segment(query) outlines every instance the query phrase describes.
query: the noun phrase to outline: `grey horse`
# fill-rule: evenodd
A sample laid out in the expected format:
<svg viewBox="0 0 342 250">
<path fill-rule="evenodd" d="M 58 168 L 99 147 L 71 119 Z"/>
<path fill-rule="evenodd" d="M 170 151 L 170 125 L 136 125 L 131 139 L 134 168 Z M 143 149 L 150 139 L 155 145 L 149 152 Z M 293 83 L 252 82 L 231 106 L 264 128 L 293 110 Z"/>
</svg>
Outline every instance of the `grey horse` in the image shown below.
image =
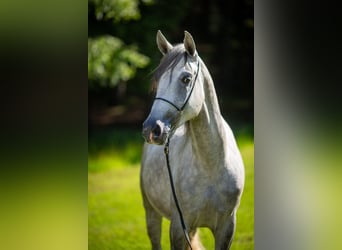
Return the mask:
<svg viewBox="0 0 342 250">
<path fill-rule="evenodd" d="M 154 73 L 156 96 L 149 115 L 143 124 L 143 135 L 146 141 L 143 150 L 140 182 L 146 217 L 148 235 L 154 250 L 161 249 L 161 228 L 162 216 L 170 220 L 170 235 L 171 249 L 189 249 L 184 236 L 179 217 L 171 191 L 163 146 L 170 137 L 169 152 L 170 164 L 176 192 L 183 214 L 185 223 L 189 231 L 192 249 L 204 249 L 198 236 L 197 227 L 208 227 L 213 234 L 215 242 L 215 249 L 230 249 L 236 225 L 236 214 L 240 201 L 244 185 L 244 169 L 243 162 L 232 131 L 222 116 L 220 110 L 212 78 L 206 66 L 197 53 L 195 42 L 190 34 L 186 30 L 183 43 L 172 46 L 159 30 L 156 38 L 158 47 L 163 56 L 162 60 Z"/>
</svg>

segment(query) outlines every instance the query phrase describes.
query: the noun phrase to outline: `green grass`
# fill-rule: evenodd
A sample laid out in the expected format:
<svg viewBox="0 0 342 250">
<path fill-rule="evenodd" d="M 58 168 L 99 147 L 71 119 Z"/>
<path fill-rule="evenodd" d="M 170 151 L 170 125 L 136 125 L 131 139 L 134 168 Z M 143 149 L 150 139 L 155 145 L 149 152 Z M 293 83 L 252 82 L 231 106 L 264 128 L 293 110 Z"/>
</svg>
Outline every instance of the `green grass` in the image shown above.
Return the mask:
<svg viewBox="0 0 342 250">
<path fill-rule="evenodd" d="M 88 207 L 88 234 L 89 250 L 150 249 L 150 243 L 146 232 L 145 217 L 139 186 L 139 168 L 142 140 L 139 131 L 119 130 L 121 131 L 107 131 L 99 134 L 89 140 Z M 237 228 L 231 250 L 245 250 L 254 249 L 254 143 L 251 137 L 244 134 L 238 134 L 238 143 L 245 163 L 246 179 L 245 187 L 237 217 Z M 213 237 L 208 229 L 201 229 L 200 234 L 203 245 L 208 249 L 214 249 Z M 169 249 L 169 221 L 163 219 L 162 240 L 163 249 Z"/>
<path fill-rule="evenodd" d="M 90 136 L 89 141 L 88 150 L 89 154 L 88 159 L 88 172 L 98 172 L 112 169 L 113 167 L 118 168 L 136 166 L 140 161 L 142 150 L 143 139 L 140 130 L 124 129 L 108 129 L 104 130 L 98 131 L 92 136 Z"/>
</svg>

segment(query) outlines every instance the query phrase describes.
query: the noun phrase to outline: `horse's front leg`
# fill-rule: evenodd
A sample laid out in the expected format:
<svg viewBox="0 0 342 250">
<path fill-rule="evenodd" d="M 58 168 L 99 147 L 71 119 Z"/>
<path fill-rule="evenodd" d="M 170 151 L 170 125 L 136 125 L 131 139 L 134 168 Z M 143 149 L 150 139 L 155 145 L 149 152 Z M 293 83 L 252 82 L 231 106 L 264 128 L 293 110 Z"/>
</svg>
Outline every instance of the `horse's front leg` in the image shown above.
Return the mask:
<svg viewBox="0 0 342 250">
<path fill-rule="evenodd" d="M 230 249 L 235 231 L 236 223 L 236 211 L 235 211 L 230 215 L 226 216 L 218 221 L 218 225 L 216 225 L 216 228 L 214 232 L 215 244 L 215 250 L 226 250 Z"/>
<path fill-rule="evenodd" d="M 172 217 L 170 227 L 170 234 L 171 250 L 185 250 L 190 249 L 187 242 L 183 231 L 178 213 L 177 213 L 173 216 Z M 192 230 L 188 228 L 190 240 L 191 242 L 196 232 L 196 229 Z"/>
<path fill-rule="evenodd" d="M 145 211 L 147 227 L 148 235 L 150 239 L 152 247 L 152 250 L 161 250 L 161 241 L 160 243 L 161 237 L 161 229 L 162 219 L 161 215 L 159 215 L 149 203 L 147 198 L 146 198 L 143 193 L 143 198 Z"/>
</svg>

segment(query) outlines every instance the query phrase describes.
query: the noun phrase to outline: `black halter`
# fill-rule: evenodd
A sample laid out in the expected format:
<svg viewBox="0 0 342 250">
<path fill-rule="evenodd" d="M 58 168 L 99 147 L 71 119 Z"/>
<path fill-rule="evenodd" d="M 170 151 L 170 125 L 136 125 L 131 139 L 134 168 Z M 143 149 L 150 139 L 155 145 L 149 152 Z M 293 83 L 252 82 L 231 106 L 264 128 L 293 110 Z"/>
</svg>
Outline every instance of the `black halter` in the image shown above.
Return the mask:
<svg viewBox="0 0 342 250">
<path fill-rule="evenodd" d="M 192 87 L 189 93 L 186 98 L 185 102 L 183 104 L 180 108 L 172 102 L 164 98 L 160 97 L 157 97 L 153 99 L 155 100 L 160 100 L 165 102 L 169 104 L 174 107 L 177 111 L 182 112 L 187 104 L 192 94 L 199 72 L 200 68 L 200 62 L 198 58 L 197 69 L 197 70 L 195 78 L 193 82 Z"/>
</svg>

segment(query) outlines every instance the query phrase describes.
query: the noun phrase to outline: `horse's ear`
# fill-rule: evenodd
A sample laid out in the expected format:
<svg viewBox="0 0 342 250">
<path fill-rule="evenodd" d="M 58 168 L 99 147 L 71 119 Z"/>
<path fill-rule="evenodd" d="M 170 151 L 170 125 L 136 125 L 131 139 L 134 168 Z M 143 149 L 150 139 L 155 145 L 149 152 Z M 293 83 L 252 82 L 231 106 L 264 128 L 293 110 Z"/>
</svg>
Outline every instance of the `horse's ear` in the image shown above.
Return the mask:
<svg viewBox="0 0 342 250">
<path fill-rule="evenodd" d="M 162 31 L 158 30 L 156 38 L 157 45 L 160 51 L 163 55 L 167 54 L 173 47 L 167 40 L 161 32 Z"/>
<path fill-rule="evenodd" d="M 184 39 L 184 46 L 186 50 L 189 55 L 194 56 L 196 52 L 196 46 L 194 41 L 190 33 L 186 31 L 184 31 L 185 36 Z"/>
</svg>

